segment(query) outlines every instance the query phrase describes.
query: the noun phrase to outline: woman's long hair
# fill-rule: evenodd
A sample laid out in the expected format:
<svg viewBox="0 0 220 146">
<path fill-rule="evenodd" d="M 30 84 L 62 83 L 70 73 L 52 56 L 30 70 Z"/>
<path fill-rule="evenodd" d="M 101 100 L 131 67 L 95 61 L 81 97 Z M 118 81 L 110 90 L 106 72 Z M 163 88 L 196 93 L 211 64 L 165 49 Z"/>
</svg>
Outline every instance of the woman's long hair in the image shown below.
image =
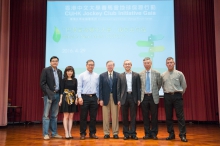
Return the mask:
<svg viewBox="0 0 220 146">
<path fill-rule="evenodd" d="M 75 77 L 75 71 L 73 67 L 72 66 L 68 66 L 65 68 L 64 75 L 64 79 L 67 80 L 68 79 L 67 72 L 68 71 L 72 70 L 73 72 L 72 76 L 71 77 L 73 80 Z"/>
</svg>

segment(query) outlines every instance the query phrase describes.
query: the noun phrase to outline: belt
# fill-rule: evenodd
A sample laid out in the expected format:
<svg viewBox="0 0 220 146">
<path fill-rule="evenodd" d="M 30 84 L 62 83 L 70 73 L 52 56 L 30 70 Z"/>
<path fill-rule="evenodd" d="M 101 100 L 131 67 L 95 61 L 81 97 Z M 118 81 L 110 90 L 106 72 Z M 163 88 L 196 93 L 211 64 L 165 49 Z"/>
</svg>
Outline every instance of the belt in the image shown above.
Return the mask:
<svg viewBox="0 0 220 146">
<path fill-rule="evenodd" d="M 167 94 L 172 95 L 177 94 L 181 94 L 181 92 L 170 92 L 168 93 L 164 93 Z"/>
<path fill-rule="evenodd" d="M 152 93 L 145 93 L 144 95 L 148 96 L 152 96 Z"/>
<path fill-rule="evenodd" d="M 82 94 L 83 96 L 87 96 L 92 97 L 97 95 L 95 94 Z"/>
<path fill-rule="evenodd" d="M 132 91 L 130 91 L 126 93 L 131 94 L 132 94 Z"/>
<path fill-rule="evenodd" d="M 59 93 L 59 90 L 55 91 L 53 92 L 55 93 Z"/>
</svg>

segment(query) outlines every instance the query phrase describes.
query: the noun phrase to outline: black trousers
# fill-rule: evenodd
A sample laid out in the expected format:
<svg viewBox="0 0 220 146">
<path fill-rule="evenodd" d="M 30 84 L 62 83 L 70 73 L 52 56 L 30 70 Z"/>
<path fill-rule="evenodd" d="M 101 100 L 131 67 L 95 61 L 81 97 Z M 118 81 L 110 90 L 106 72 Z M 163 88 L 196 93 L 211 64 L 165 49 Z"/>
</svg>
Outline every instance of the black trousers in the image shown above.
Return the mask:
<svg viewBox="0 0 220 146">
<path fill-rule="evenodd" d="M 126 100 L 124 105 L 121 106 L 122 112 L 122 118 L 123 128 L 123 132 L 124 136 L 136 136 L 137 132 L 136 134 L 136 117 L 137 109 L 137 105 L 134 101 L 133 96 L 132 98 L 132 94 L 127 94 Z M 129 120 L 128 116 L 130 110 L 130 129 L 129 126 Z"/>
<path fill-rule="evenodd" d="M 173 94 L 165 93 L 164 96 L 164 100 L 165 108 L 166 118 L 167 130 L 170 135 L 174 134 L 173 121 L 173 108 L 175 109 L 177 120 L 178 120 L 179 134 L 180 138 L 182 136 L 186 136 L 186 130 L 184 114 L 183 107 L 183 102 L 182 93 L 177 92 Z"/>
<path fill-rule="evenodd" d="M 146 136 L 150 136 L 152 135 L 157 136 L 158 132 L 158 104 L 155 104 L 153 98 L 152 94 L 151 96 L 150 94 L 149 96 L 145 94 L 144 97 L 143 101 L 141 103 L 142 114 L 143 118 L 145 134 Z M 150 119 L 149 114 L 151 114 L 151 123 L 152 127 L 150 129 Z"/>
<path fill-rule="evenodd" d="M 88 112 L 90 117 L 89 130 L 89 134 L 95 134 L 96 132 L 96 119 L 98 107 L 97 98 L 96 96 L 90 97 L 91 96 L 82 95 L 83 103 L 84 104 L 80 106 L 80 135 L 86 135 L 87 124 L 87 120 Z"/>
</svg>

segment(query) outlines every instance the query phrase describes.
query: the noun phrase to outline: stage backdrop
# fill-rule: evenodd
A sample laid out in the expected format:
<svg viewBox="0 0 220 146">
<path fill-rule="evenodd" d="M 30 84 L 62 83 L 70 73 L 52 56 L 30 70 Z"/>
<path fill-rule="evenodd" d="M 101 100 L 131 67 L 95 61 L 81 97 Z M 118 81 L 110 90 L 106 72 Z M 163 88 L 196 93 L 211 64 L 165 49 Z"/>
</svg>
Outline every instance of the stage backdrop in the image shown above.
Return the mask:
<svg viewBox="0 0 220 146">
<path fill-rule="evenodd" d="M 215 46 L 214 25 L 213 0 L 176 0 L 174 5 L 175 21 L 176 51 L 176 62 L 179 70 L 183 72 L 186 78 L 188 87 L 186 92 L 184 95 L 184 105 L 185 119 L 191 121 L 218 121 L 218 115 L 217 117 L 218 107 L 217 92 L 216 71 Z M 22 106 L 22 121 L 42 121 L 43 105 L 42 93 L 39 85 L 41 70 L 44 68 L 46 27 L 46 0 L 11 0 L 10 17 L 11 24 L 10 29 L 10 45 L 9 80 L 9 97 L 12 101 L 12 105 L 17 105 Z M 162 98 L 159 105 L 159 120 L 165 120 L 164 107 Z M 97 120 L 101 122 L 102 118 L 101 108 L 99 108 Z M 140 111 L 138 109 L 137 120 L 142 120 Z M 79 120 L 79 114 L 77 113 L 74 120 Z M 62 120 L 62 115 L 59 115 L 59 120 Z M 161 63 L 165 63 L 164 59 Z"/>
</svg>

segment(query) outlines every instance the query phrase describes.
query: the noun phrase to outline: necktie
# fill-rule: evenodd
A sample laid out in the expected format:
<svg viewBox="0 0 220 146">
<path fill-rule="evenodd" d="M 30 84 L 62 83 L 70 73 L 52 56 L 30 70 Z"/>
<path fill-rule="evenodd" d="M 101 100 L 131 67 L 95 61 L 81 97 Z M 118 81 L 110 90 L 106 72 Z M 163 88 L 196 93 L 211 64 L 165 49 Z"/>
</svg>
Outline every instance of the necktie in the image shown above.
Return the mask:
<svg viewBox="0 0 220 146">
<path fill-rule="evenodd" d="M 146 92 L 149 93 L 150 93 L 150 83 L 149 72 L 147 72 L 146 83 Z"/>
<path fill-rule="evenodd" d="M 112 92 L 112 87 L 113 81 L 111 73 L 110 74 L 110 78 L 109 76 L 111 90 Z"/>
<path fill-rule="evenodd" d="M 55 90 L 59 90 L 59 80 L 57 72 L 57 70 L 54 70 L 54 74 L 55 82 L 56 85 Z"/>
</svg>

